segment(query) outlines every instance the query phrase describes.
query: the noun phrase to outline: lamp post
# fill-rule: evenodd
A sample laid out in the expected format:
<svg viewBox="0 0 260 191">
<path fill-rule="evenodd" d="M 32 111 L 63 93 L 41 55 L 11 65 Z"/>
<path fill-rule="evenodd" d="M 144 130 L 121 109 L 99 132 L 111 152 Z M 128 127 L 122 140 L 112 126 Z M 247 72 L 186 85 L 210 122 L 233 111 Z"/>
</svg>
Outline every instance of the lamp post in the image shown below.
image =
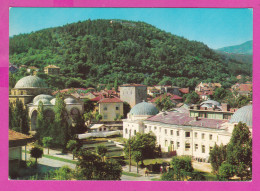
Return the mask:
<svg viewBox="0 0 260 191">
<path fill-rule="evenodd" d="M 131 130 L 129 130 L 129 172 L 131 172 L 131 140 L 130 142 L 131 136 Z"/>
</svg>

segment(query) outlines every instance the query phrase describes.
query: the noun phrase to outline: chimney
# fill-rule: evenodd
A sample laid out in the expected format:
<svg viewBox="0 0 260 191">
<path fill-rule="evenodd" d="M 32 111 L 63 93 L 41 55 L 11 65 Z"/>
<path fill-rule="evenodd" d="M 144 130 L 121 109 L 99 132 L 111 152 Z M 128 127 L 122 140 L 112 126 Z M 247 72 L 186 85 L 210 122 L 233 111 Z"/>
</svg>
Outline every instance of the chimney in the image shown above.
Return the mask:
<svg viewBox="0 0 260 191">
<path fill-rule="evenodd" d="M 220 104 L 222 105 L 222 111 L 227 112 L 228 110 L 228 105 L 229 104 L 225 103 Z"/>
</svg>

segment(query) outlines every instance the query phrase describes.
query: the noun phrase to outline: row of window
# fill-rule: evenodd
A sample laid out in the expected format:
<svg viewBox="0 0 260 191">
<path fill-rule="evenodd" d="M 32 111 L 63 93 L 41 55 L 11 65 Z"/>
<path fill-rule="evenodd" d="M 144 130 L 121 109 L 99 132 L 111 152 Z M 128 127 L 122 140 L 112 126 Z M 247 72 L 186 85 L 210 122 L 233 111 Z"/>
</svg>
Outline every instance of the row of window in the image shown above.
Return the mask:
<svg viewBox="0 0 260 191">
<path fill-rule="evenodd" d="M 128 134 L 128 130 L 129 129 L 125 128 L 125 134 Z M 134 131 L 134 135 L 136 135 L 137 131 L 135 129 Z M 131 128 L 129 131 L 129 134 L 131 134 Z"/>
<path fill-rule="evenodd" d="M 185 133 L 185 137 L 187 138 L 191 137 L 191 132 L 187 131 Z M 201 133 L 201 139 L 205 139 L 205 133 Z M 174 130 L 169 130 L 170 135 L 174 135 Z M 212 140 L 213 139 L 213 135 L 211 134 L 209 134 L 209 140 Z M 176 136 L 180 136 L 180 133 L 178 129 L 176 132 Z M 195 138 L 198 138 L 198 132 L 195 132 L 194 135 Z M 164 132 L 165 135 L 169 134 L 168 133 L 168 129 L 165 129 Z M 153 128 L 154 131 L 157 131 L 157 127 L 155 125 Z M 159 132 L 161 132 L 161 127 L 159 127 Z M 150 126 L 149 127 L 149 131 L 150 131 L 152 130 Z M 144 127 L 147 128 L 147 125 Z"/>
<path fill-rule="evenodd" d="M 191 147 L 191 144 L 189 143 L 185 143 L 185 151 L 189 151 Z M 197 151 L 198 151 L 199 147 L 199 146 L 198 144 L 194 144 L 194 150 Z M 201 152 L 204 153 L 205 153 L 205 145 L 201 145 Z M 174 141 L 170 141 L 170 147 L 174 149 Z M 165 141 L 165 147 L 169 146 L 168 145 L 168 141 L 166 139 Z M 180 146 L 180 142 L 177 142 L 177 150 Z M 209 146 L 210 151 L 214 148 L 210 146 L 210 148 Z"/>
<path fill-rule="evenodd" d="M 106 111 L 107 111 L 107 106 L 104 106 L 103 110 Z M 115 107 L 116 110 L 120 110 L 120 107 L 118 106 Z"/>
</svg>

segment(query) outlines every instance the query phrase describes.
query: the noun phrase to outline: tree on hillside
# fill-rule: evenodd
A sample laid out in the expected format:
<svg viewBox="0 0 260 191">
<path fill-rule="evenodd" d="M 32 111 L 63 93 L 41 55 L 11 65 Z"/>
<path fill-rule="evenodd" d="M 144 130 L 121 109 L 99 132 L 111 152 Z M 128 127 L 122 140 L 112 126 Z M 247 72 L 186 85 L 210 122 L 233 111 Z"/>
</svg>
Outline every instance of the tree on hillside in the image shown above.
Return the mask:
<svg viewBox="0 0 260 191">
<path fill-rule="evenodd" d="M 185 103 L 191 104 L 195 104 L 199 102 L 200 100 L 199 95 L 195 92 L 194 91 L 190 93 L 185 95 L 184 97 L 185 99 Z"/>
<path fill-rule="evenodd" d="M 155 102 L 158 109 L 158 110 L 163 111 L 161 110 L 166 111 L 174 107 L 176 105 L 171 101 L 170 97 L 165 94 L 162 98 L 157 99 L 156 102 Z"/>
<path fill-rule="evenodd" d="M 236 173 L 235 173 L 242 181 L 245 176 L 247 180 L 252 174 L 252 142 L 251 133 L 249 129 L 246 124 L 239 122 L 234 128 L 232 134 L 231 140 L 227 146 L 227 163 L 231 164 L 232 165 L 236 168 Z"/>
<path fill-rule="evenodd" d="M 229 92 L 223 88 L 222 87 L 220 88 L 216 88 L 213 94 L 213 99 L 219 102 L 221 102 L 227 97 Z"/>
</svg>

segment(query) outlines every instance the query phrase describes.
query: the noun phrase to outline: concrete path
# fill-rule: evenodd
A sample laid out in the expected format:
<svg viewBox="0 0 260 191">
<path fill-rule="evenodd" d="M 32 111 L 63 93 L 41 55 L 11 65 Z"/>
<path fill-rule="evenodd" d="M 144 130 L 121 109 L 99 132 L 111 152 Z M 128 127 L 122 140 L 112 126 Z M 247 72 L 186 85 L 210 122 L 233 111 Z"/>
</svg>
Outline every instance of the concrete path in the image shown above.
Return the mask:
<svg viewBox="0 0 260 191">
<path fill-rule="evenodd" d="M 155 179 L 160 179 L 160 174 L 150 174 L 147 176 L 145 176 L 145 169 L 138 168 L 140 169 L 138 169 L 139 171 L 139 175 L 141 175 L 140 177 L 136 177 L 132 176 L 122 175 L 121 178 L 122 181 L 152 181 L 152 179 L 157 178 Z M 135 166 L 131 166 L 131 173 L 137 174 L 137 167 Z M 127 165 L 123 167 L 123 171 L 125 172 L 129 172 L 129 165 Z"/>
</svg>

